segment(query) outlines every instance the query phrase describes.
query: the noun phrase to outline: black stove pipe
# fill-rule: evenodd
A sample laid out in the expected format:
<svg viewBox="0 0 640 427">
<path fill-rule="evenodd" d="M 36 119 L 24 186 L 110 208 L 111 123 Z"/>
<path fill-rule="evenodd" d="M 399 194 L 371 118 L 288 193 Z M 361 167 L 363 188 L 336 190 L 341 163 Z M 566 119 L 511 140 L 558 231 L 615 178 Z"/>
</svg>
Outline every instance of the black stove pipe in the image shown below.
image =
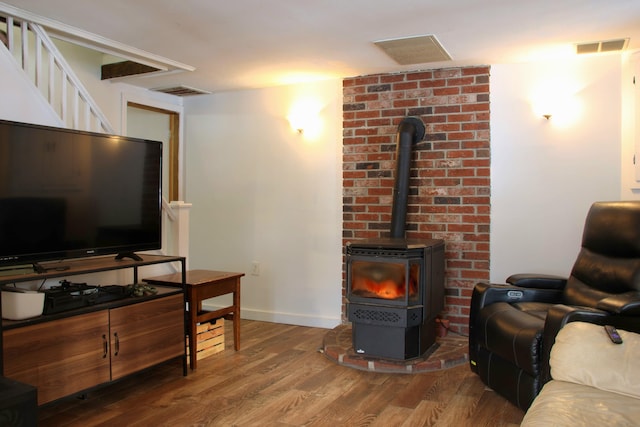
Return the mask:
<svg viewBox="0 0 640 427">
<path fill-rule="evenodd" d="M 405 238 L 406 216 L 408 199 L 411 157 L 412 149 L 412 145 L 422 140 L 425 134 L 425 127 L 421 120 L 415 117 L 405 117 L 398 126 L 397 139 L 396 162 L 396 176 L 394 186 L 390 238 Z"/>
</svg>

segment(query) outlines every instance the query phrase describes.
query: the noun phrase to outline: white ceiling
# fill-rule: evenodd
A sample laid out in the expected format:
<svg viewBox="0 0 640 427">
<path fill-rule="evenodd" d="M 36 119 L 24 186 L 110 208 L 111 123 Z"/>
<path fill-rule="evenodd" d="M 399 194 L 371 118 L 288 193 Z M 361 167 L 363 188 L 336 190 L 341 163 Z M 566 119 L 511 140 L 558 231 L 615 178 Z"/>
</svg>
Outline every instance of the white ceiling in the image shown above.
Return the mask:
<svg viewBox="0 0 640 427">
<path fill-rule="evenodd" d="M 373 73 L 463 65 L 493 64 L 557 58 L 574 52 L 573 43 L 624 38 L 631 38 L 627 50 L 640 50 L 640 0 L 268 0 L 4 0 L 7 4 L 165 58 L 195 67 L 195 71 L 186 71 L 163 76 L 136 78 L 129 83 L 149 88 L 181 84 L 208 91 L 219 91 L 263 87 L 329 78 L 339 78 Z M 454 60 L 447 62 L 399 66 L 372 43 L 380 40 L 434 34 Z"/>
</svg>

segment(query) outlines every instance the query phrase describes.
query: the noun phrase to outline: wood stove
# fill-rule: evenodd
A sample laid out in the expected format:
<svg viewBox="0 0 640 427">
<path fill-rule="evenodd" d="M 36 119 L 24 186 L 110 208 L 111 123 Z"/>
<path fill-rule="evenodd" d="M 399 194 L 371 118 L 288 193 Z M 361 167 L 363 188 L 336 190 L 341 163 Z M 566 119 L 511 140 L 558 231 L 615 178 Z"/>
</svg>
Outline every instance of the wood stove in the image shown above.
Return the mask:
<svg viewBox="0 0 640 427">
<path fill-rule="evenodd" d="M 423 356 L 435 342 L 436 318 L 444 306 L 444 244 L 443 240 L 411 241 L 404 239 L 378 239 L 346 244 L 348 317 L 352 324 L 353 349 L 359 354 L 396 360 L 405 360 Z"/>
<path fill-rule="evenodd" d="M 412 146 L 426 135 L 424 124 L 416 117 L 407 117 L 398 125 L 396 160 L 396 170 L 390 231 L 390 238 L 355 242 L 346 244 L 347 292 L 347 308 L 348 320 L 352 323 L 353 345 L 355 352 L 364 355 L 392 359 L 405 360 L 423 356 L 435 342 L 436 317 L 444 307 L 444 242 L 440 240 L 412 241 L 405 238 L 405 232 Z"/>
</svg>

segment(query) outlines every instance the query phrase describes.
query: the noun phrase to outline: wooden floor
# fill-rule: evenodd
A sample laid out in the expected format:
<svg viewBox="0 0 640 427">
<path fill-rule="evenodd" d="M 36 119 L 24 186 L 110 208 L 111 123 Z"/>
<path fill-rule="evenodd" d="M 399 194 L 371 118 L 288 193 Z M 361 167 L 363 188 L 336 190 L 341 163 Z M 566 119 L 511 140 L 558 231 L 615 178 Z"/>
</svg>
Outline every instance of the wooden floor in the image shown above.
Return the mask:
<svg viewBox="0 0 640 427">
<path fill-rule="evenodd" d="M 234 352 L 230 321 L 226 323 L 226 351 L 198 361 L 198 369 L 182 377 L 182 363 L 169 363 L 91 392 L 83 399 L 73 397 L 39 408 L 39 426 L 332 426 L 519 426 L 523 412 L 485 387 L 466 365 L 431 373 L 409 374 L 386 374 L 366 372 L 340 366 L 326 358 L 320 351 L 326 330 L 321 329 L 242 320 L 242 350 Z"/>
</svg>

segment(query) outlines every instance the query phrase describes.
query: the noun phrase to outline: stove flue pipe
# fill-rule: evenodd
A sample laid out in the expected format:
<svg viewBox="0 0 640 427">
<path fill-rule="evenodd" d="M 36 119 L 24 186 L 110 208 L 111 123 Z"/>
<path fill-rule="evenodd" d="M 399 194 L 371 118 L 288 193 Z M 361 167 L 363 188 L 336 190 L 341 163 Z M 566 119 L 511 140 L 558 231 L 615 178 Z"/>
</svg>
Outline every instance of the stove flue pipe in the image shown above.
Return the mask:
<svg viewBox="0 0 640 427">
<path fill-rule="evenodd" d="M 415 117 L 405 117 L 398 126 L 397 139 L 396 162 L 396 175 L 394 187 L 390 238 L 405 238 L 406 221 L 409 187 L 410 169 L 412 145 L 422 140 L 425 134 L 425 127 L 421 120 Z"/>
</svg>

